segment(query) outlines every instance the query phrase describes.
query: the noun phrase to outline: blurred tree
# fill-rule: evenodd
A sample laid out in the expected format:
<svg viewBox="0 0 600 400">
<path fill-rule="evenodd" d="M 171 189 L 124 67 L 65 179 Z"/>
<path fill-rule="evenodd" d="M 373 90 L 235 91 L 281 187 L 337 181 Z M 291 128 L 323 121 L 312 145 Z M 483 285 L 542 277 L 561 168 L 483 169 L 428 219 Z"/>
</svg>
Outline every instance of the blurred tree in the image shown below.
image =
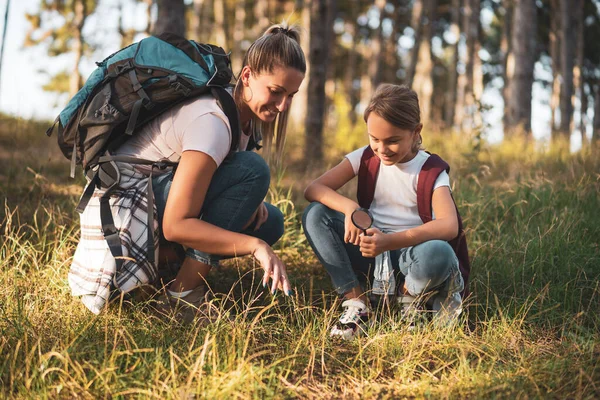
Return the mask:
<svg viewBox="0 0 600 400">
<path fill-rule="evenodd" d="M 24 46 L 31 46 L 43 44 L 48 47 L 48 55 L 55 56 L 67 53 L 74 53 L 73 69 L 68 73 L 60 73 L 52 77 L 49 83 L 45 86 L 45 90 L 63 92 L 65 88 L 64 81 L 69 80 L 68 91 L 71 97 L 78 91 L 82 83 L 82 79 L 79 70 L 79 65 L 84 52 L 92 50 L 89 45 L 85 43 L 82 33 L 87 17 L 95 11 L 97 1 L 89 0 L 41 0 L 40 5 L 40 11 L 35 14 L 25 14 L 32 27 L 26 35 Z M 59 20 L 63 25 L 56 26 Z"/>
<path fill-rule="evenodd" d="M 232 55 L 231 54 L 232 63 L 232 67 L 235 74 L 240 72 L 243 60 L 242 49 L 242 44 L 245 34 L 245 29 L 246 11 L 245 7 L 246 1 L 241 2 L 236 2 L 234 18 L 235 17 L 233 32 Z"/>
<path fill-rule="evenodd" d="M 413 57 L 416 53 L 416 61 L 414 75 L 412 82 L 412 87 L 418 95 L 421 112 L 421 120 L 424 124 L 428 124 L 431 118 L 432 106 L 433 83 L 432 79 L 433 67 L 433 58 L 431 48 L 433 33 L 433 22 L 435 19 L 435 10 L 437 6 L 437 0 L 422 0 L 421 5 L 422 9 L 420 26 L 419 41 L 415 43 L 416 51 L 413 51 Z"/>
<path fill-rule="evenodd" d="M 156 0 L 157 8 L 157 16 L 153 31 L 154 35 L 160 34 L 164 32 L 169 32 L 184 36 L 186 35 L 185 6 L 183 0 Z"/>
<path fill-rule="evenodd" d="M 308 58 L 310 64 L 305 132 L 306 139 L 305 144 L 304 158 L 308 166 L 313 162 L 319 162 L 323 160 L 323 132 L 325 109 L 325 84 L 330 61 L 330 52 L 331 38 L 333 34 L 333 14 L 334 0 L 310 0 L 310 46 Z"/>
<path fill-rule="evenodd" d="M 571 123 L 573 116 L 573 104 L 572 99 L 574 92 L 574 84 L 573 73 L 577 44 L 576 45 L 577 38 L 574 5 L 572 0 L 560 0 L 561 30 L 560 28 L 561 52 L 560 56 L 562 77 L 560 95 L 560 113 L 561 115 L 559 132 L 563 135 L 569 137 L 571 130 Z"/>
<path fill-rule="evenodd" d="M 509 133 L 518 128 L 522 128 L 525 134 L 529 136 L 531 129 L 531 111 L 532 89 L 534 74 L 534 66 L 536 59 L 536 38 L 537 12 L 534 0 L 515 0 L 514 6 L 511 39 L 513 51 L 509 56 L 507 63 L 507 96 L 508 102 L 505 128 Z"/>
<path fill-rule="evenodd" d="M 560 102 L 560 92 L 562 76 L 561 75 L 561 60 L 560 56 L 561 50 L 561 25 L 560 4 L 560 0 L 550 0 L 550 28 L 548 33 L 549 37 L 549 52 L 552 68 L 552 85 L 550 103 L 550 108 L 551 116 L 550 120 L 552 136 L 556 135 L 557 123 L 557 112 Z"/>
<path fill-rule="evenodd" d="M 451 0 L 450 13 L 450 25 L 448 30 L 451 37 L 454 41 L 451 45 L 448 69 L 447 70 L 447 88 L 444 95 L 444 119 L 446 127 L 451 127 L 454 123 L 454 118 L 456 98 L 457 79 L 458 77 L 457 65 L 459 60 L 459 48 L 458 48 L 460 37 L 460 6 L 461 0 Z"/>
<path fill-rule="evenodd" d="M 6 37 L 8 22 L 8 18 L 10 7 L 10 0 L 7 0 L 6 5 L 3 24 L 3 28 L 2 41 L 0 47 L 0 78 L 1 76 L 2 67 L 4 51 L 6 41 Z M 0 80 L 0 85 L 1 83 L 1 78 Z"/>
<path fill-rule="evenodd" d="M 145 28 L 141 30 L 131 27 L 125 27 L 123 19 L 123 13 L 127 12 L 123 5 L 123 1 L 120 1 L 118 6 L 119 14 L 118 30 L 121 37 L 121 42 L 120 47 L 123 48 L 129 45 L 134 42 L 136 35 L 143 33 L 147 36 L 150 36 L 153 29 L 153 21 L 151 16 L 151 12 L 153 4 L 153 0 L 136 0 L 135 3 L 142 2 L 146 5 L 146 24 Z"/>
</svg>

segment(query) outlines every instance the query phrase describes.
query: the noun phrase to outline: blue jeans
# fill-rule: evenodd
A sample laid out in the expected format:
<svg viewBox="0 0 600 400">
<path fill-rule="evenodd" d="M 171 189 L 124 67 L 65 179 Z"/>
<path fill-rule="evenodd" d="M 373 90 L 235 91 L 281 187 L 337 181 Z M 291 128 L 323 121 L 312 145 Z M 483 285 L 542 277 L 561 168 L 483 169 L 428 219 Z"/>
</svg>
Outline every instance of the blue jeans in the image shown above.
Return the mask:
<svg viewBox="0 0 600 400">
<path fill-rule="evenodd" d="M 306 237 L 318 258 L 329 274 L 336 291 L 341 295 L 358 286 L 365 287 L 365 281 L 370 280 L 373 275 L 374 259 L 363 257 L 358 246 L 344 242 L 344 215 L 317 202 L 313 202 L 305 210 L 303 216 L 303 225 Z M 436 290 L 439 297 L 443 299 L 454 296 L 462 291 L 464 284 L 458 268 L 458 260 L 452 248 L 447 242 L 440 240 L 432 240 L 411 247 L 395 250 L 391 254 L 394 267 L 403 275 L 406 288 L 411 295 L 416 296 Z"/>
<path fill-rule="evenodd" d="M 265 198 L 270 184 L 270 173 L 269 168 L 263 159 L 254 152 L 245 151 L 236 153 L 227 157 L 217 169 L 208 188 L 199 218 L 206 222 L 230 231 L 239 232 L 262 239 L 271 246 L 283 235 L 283 215 L 280 210 L 271 204 L 265 203 L 268 211 L 268 218 L 257 231 L 253 231 L 253 223 L 247 230 L 241 231 Z M 162 221 L 167 200 L 174 174 L 170 172 L 153 178 L 153 191 L 158 211 L 159 224 L 162 232 Z M 218 267 L 219 260 L 228 257 L 199 251 L 191 248 L 186 248 L 185 255 L 203 263 Z"/>
</svg>

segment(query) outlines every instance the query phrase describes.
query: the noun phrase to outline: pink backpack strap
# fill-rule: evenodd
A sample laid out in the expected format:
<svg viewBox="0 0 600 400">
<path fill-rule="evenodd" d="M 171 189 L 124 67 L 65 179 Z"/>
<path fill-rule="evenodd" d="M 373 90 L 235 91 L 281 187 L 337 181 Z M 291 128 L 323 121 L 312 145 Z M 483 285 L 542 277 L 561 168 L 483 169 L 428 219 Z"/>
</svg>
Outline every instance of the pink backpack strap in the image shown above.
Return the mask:
<svg viewBox="0 0 600 400">
<path fill-rule="evenodd" d="M 432 220 L 432 198 L 435 182 L 440 174 L 445 170 L 448 174 L 450 170 L 449 165 L 436 154 L 431 154 L 422 167 L 419 175 L 417 187 L 417 202 L 419 215 L 424 224 Z M 466 238 L 461 217 L 457 208 L 456 210 L 458 221 L 458 235 L 453 239 L 448 242 L 452 247 L 459 261 L 459 268 L 464 281 L 465 288 L 462 294 L 463 298 L 469 295 L 468 284 L 468 280 L 470 273 L 470 263 Z"/>
<path fill-rule="evenodd" d="M 367 146 L 364 151 L 361 158 L 358 175 L 357 199 L 360 206 L 368 209 L 373 201 L 376 183 L 379 171 L 380 164 L 380 160 L 374 153 L 370 146 Z"/>
</svg>

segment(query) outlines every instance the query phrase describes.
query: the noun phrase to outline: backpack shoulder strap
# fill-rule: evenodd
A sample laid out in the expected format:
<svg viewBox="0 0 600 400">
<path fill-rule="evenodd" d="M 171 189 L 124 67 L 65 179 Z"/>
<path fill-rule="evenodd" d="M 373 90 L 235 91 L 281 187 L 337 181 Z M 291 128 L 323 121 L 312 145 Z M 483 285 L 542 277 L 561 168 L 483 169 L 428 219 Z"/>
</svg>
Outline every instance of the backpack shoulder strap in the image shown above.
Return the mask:
<svg viewBox="0 0 600 400">
<path fill-rule="evenodd" d="M 431 154 L 422 167 L 419 175 L 417 187 L 417 203 L 419 215 L 424 224 L 432 220 L 432 196 L 435 182 L 440 174 L 444 171 L 449 173 L 450 167 L 442 158 L 435 154 Z"/>
<path fill-rule="evenodd" d="M 380 164 L 380 160 L 374 153 L 370 146 L 367 146 L 362 155 L 358 173 L 358 178 L 357 199 L 360 206 L 368 209 L 373 201 L 376 183 L 379 171 Z"/>
<path fill-rule="evenodd" d="M 417 187 L 417 202 L 419 215 L 424 224 L 432 220 L 432 198 L 435 182 L 440 174 L 445 170 L 448 174 L 450 170 L 449 165 L 441 158 L 435 154 L 431 154 L 423 166 L 419 175 Z M 465 287 L 461 294 L 464 300 L 469 294 L 468 283 L 470 272 L 470 262 L 465 234 L 461 217 L 455 204 L 458 222 L 458 233 L 456 237 L 448 242 L 453 249 L 459 261 L 459 269 L 463 279 Z"/>
</svg>

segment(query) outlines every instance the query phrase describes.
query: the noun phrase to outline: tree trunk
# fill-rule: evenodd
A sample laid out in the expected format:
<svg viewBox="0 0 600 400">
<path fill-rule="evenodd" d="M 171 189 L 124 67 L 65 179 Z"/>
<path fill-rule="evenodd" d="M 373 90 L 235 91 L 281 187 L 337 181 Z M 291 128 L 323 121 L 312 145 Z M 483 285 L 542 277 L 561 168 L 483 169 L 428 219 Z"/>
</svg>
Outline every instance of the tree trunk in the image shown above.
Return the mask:
<svg viewBox="0 0 600 400">
<path fill-rule="evenodd" d="M 383 64 L 384 68 L 382 79 L 383 81 L 391 83 L 397 82 L 398 78 L 399 58 L 397 53 L 398 41 L 398 33 L 403 24 L 400 19 L 400 13 L 397 6 L 395 8 L 392 17 L 393 24 L 392 31 L 389 38 L 385 42 L 384 49 L 384 60 Z"/>
<path fill-rule="evenodd" d="M 584 0 L 575 0 L 574 3 L 575 22 L 577 27 L 577 46 L 576 51 L 577 55 L 576 59 L 576 63 L 574 71 L 574 76 L 575 94 L 579 97 L 580 103 L 580 117 L 579 126 L 583 148 L 587 143 L 585 115 L 587 111 L 587 100 L 585 92 L 585 79 L 583 71 L 584 61 L 585 57 L 584 52 Z M 572 128 L 576 125 L 573 121 Z"/>
<path fill-rule="evenodd" d="M 502 94 L 504 106 L 503 119 L 503 123 L 507 125 L 508 105 L 509 94 L 508 91 L 508 76 L 507 72 L 509 67 L 509 60 L 513 69 L 514 65 L 514 60 L 512 52 L 512 44 L 511 40 L 513 16 L 513 0 L 503 0 L 503 6 L 505 10 L 503 25 L 503 30 L 501 40 L 501 50 L 503 58 L 503 69 L 502 73 L 503 83 Z"/>
<path fill-rule="evenodd" d="M 459 74 L 457 80 L 456 99 L 454 115 L 454 124 L 458 129 L 462 131 L 465 117 L 465 110 L 467 93 L 470 80 L 468 74 L 469 68 L 466 66 L 472 65 L 472 62 L 470 58 L 472 53 L 469 50 L 467 45 L 467 50 L 461 55 L 462 63 L 465 66 L 463 72 Z M 462 8 L 461 25 L 465 44 L 468 44 L 468 39 L 470 32 L 471 16 L 472 10 L 470 2 L 472 0 L 462 0 L 463 7 Z"/>
<path fill-rule="evenodd" d="M 241 71 L 243 59 L 242 50 L 241 44 L 244 39 L 245 20 L 246 18 L 245 2 L 239 2 L 236 7 L 234 28 L 233 35 L 232 58 L 232 67 L 233 71 L 237 74 Z"/>
<path fill-rule="evenodd" d="M 525 134 L 529 137 L 531 129 L 531 107 L 533 79 L 536 50 L 537 12 L 535 2 L 531 0 L 515 0 L 513 25 L 511 41 L 513 48 L 513 56 L 509 63 L 507 70 L 508 86 L 508 108 L 506 129 L 509 133 L 518 128 L 522 128 Z"/>
<path fill-rule="evenodd" d="M 466 51 L 465 74 L 466 76 L 464 92 L 463 119 L 461 123 L 462 126 L 469 134 L 477 124 L 478 112 L 477 100 L 479 102 L 482 92 L 482 82 L 481 63 L 478 56 L 480 45 L 479 36 L 480 4 L 479 0 L 466 0 L 464 31 L 466 36 Z"/>
<path fill-rule="evenodd" d="M 301 34 L 301 46 L 307 58 L 307 69 L 305 78 L 299 89 L 298 93 L 294 96 L 293 105 L 290 109 L 290 117 L 300 130 L 306 131 L 306 126 L 303 124 L 306 122 L 307 110 L 307 95 L 310 82 L 310 72 L 311 66 L 308 58 L 310 47 L 310 20 L 311 22 L 310 0 L 298 0 L 296 3 L 296 8 L 301 16 L 301 26 L 304 28 Z"/>
<path fill-rule="evenodd" d="M 4 17 L 3 31 L 2 38 L 2 42 L 0 48 L 0 78 L 2 77 L 1 73 L 3 61 L 3 57 L 6 40 L 6 36 L 8 23 L 8 19 L 10 7 L 10 0 L 7 0 L 5 12 Z M 1 78 L 0 80 L 0 85 L 1 83 Z"/>
<path fill-rule="evenodd" d="M 157 16 L 153 34 L 156 35 L 166 32 L 170 32 L 184 37 L 186 33 L 185 8 L 183 0 L 156 0 L 157 4 Z"/>
<path fill-rule="evenodd" d="M 360 59 L 357 48 L 359 37 L 355 19 L 347 22 L 345 31 L 352 35 L 352 46 L 348 50 L 348 56 L 344 78 L 344 84 L 348 98 L 350 106 L 348 117 L 353 127 L 357 123 L 357 114 L 355 108 L 359 101 L 358 91 L 354 86 L 354 82 L 357 76 Z"/>
<path fill-rule="evenodd" d="M 269 26 L 269 16 L 268 12 L 269 8 L 268 0 L 256 0 L 254 8 L 254 14 L 255 20 L 254 33 L 255 39 L 261 36 Z"/>
<path fill-rule="evenodd" d="M 437 0 L 422 0 L 423 11 L 422 30 L 420 35 L 421 39 L 419 45 L 417 61 L 412 87 L 418 95 L 421 112 L 421 119 L 422 123 L 427 124 L 431 118 L 433 83 L 432 79 L 433 63 L 431 49 L 431 43 L 433 31 L 434 11 L 437 5 Z"/>
<path fill-rule="evenodd" d="M 570 137 L 571 122 L 573 117 L 573 106 L 572 99 L 574 92 L 574 80 L 573 72 L 576 49 L 576 39 L 577 39 L 574 21 L 574 6 L 572 0 L 560 0 L 561 12 L 562 33 L 561 40 L 561 68 L 563 77 L 560 98 L 560 108 L 561 114 L 560 133 L 567 138 Z"/>
<path fill-rule="evenodd" d="M 310 68 L 308 94 L 308 106 L 306 118 L 306 127 L 305 158 L 309 165 L 313 162 L 320 163 L 323 159 L 323 143 L 322 139 L 326 98 L 325 93 L 325 85 L 327 77 L 327 71 L 329 64 L 329 38 L 332 33 L 332 21 L 328 20 L 331 15 L 329 8 L 333 6 L 333 0 L 312 0 L 310 8 L 311 19 L 310 24 L 310 45 L 309 56 Z"/>
<path fill-rule="evenodd" d="M 214 25 L 215 37 L 215 44 L 227 50 L 229 48 L 228 46 L 226 32 L 227 31 L 226 24 L 226 20 L 225 16 L 226 14 L 224 0 L 214 0 L 213 4 L 215 27 Z"/>
<path fill-rule="evenodd" d="M 553 76 L 552 87 L 552 92 L 550 100 L 551 120 L 551 129 L 552 137 L 555 138 L 557 127 L 557 111 L 560 104 L 561 74 L 561 26 L 560 4 L 560 0 L 550 0 L 550 20 L 549 43 L 549 51 L 552 64 L 552 72 Z"/>
<path fill-rule="evenodd" d="M 371 77 L 371 81 L 372 87 L 376 87 L 381 81 L 383 58 L 384 54 L 382 50 L 383 34 L 383 30 L 382 28 L 385 11 L 384 9 L 386 1 L 384 0 L 375 0 L 374 5 L 378 10 L 379 14 L 379 23 L 377 29 L 373 32 L 373 36 L 371 42 L 371 47 L 372 53 L 371 62 L 369 66 L 369 74 Z"/>
<path fill-rule="evenodd" d="M 145 32 L 149 37 L 154 30 L 154 22 L 152 18 L 152 9 L 154 2 L 154 0 L 143 0 L 147 7 L 146 10 L 146 16 L 147 20 Z"/>
<path fill-rule="evenodd" d="M 192 5 L 192 11 L 190 20 L 190 24 L 189 33 L 190 39 L 197 41 L 202 42 L 202 25 L 201 20 L 203 12 L 204 0 L 193 0 Z"/>
<path fill-rule="evenodd" d="M 69 81 L 69 94 L 71 98 L 79 91 L 81 83 L 81 75 L 79 71 L 79 66 L 83 53 L 83 43 L 82 32 L 87 14 L 85 0 L 77 0 L 73 2 L 73 11 L 74 15 L 73 26 L 73 52 L 75 55 L 75 60 L 72 72 Z"/>
<path fill-rule="evenodd" d="M 455 38 L 456 42 L 451 46 L 452 52 L 450 59 L 450 63 L 448 67 L 448 78 L 447 89 L 445 94 L 444 117 L 445 124 L 448 128 L 452 127 L 454 120 L 454 109 L 456 101 L 457 79 L 457 66 L 459 57 L 458 46 L 460 39 L 460 0 L 452 0 L 451 9 L 451 20 L 450 31 Z"/>
<path fill-rule="evenodd" d="M 600 83 L 595 84 L 594 112 L 593 123 L 592 138 L 592 145 L 595 146 L 600 144 Z"/>
<path fill-rule="evenodd" d="M 422 0 L 415 0 L 413 4 L 411 19 L 411 27 L 414 32 L 414 44 L 411 50 L 411 56 L 406 75 L 406 82 L 407 86 L 412 87 L 417 64 L 421 38 L 423 16 L 424 12 Z"/>
</svg>

